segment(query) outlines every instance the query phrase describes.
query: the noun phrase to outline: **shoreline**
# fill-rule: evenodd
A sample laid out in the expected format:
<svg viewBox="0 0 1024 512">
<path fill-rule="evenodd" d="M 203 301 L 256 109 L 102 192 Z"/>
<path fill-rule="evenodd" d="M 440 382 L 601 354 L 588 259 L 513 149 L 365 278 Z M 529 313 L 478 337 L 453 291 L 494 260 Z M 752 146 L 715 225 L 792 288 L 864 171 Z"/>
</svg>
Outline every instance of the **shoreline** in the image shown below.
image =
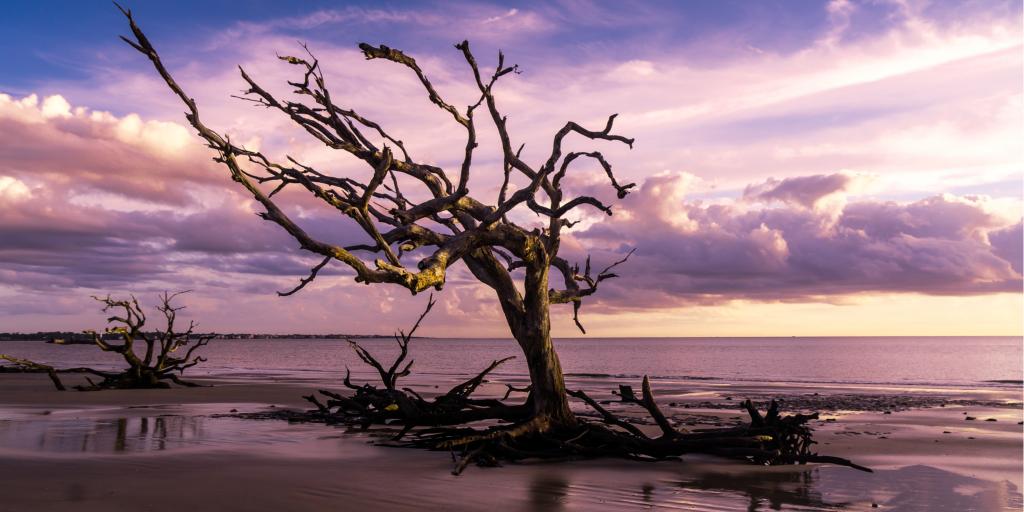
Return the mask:
<svg viewBox="0 0 1024 512">
<path fill-rule="evenodd" d="M 240 419 L 231 415 L 308 406 L 301 396 L 318 387 L 338 388 L 338 382 L 315 379 L 256 380 L 235 375 L 193 378 L 215 387 L 89 392 L 56 392 L 44 374 L 2 373 L 0 379 L 0 491 L 0 510 L 118 510 L 140 499 L 155 510 L 172 510 L 187 506 L 233 510 L 276 507 L 292 510 L 323 510 L 342 499 L 353 510 L 380 508 L 409 510 L 427 507 L 445 510 L 614 510 L 634 508 L 725 510 L 777 504 L 796 511 L 841 507 L 853 510 L 922 510 L 1003 510 L 1021 506 L 1022 440 L 1020 389 L 1004 388 L 938 390 L 910 388 L 816 387 L 773 383 L 657 381 L 654 389 L 669 419 L 689 429 L 740 421 L 739 401 L 782 398 L 787 412 L 834 403 L 813 426 L 820 452 L 847 458 L 876 469 L 874 474 L 818 465 L 763 467 L 708 457 L 688 456 L 681 462 L 644 464 L 613 460 L 510 464 L 503 468 L 470 468 L 462 477 L 451 477 L 448 454 L 373 446 L 371 437 L 321 425 Z M 569 376 L 569 387 L 582 388 L 617 412 L 629 413 L 610 392 L 623 380 Z M 522 377 L 497 376 L 480 390 L 481 396 L 504 394 L 504 383 L 521 384 Z M 428 375 L 408 380 L 415 389 L 443 388 L 448 378 Z M 183 494 L 158 489 L 161 478 L 172 478 Z"/>
</svg>

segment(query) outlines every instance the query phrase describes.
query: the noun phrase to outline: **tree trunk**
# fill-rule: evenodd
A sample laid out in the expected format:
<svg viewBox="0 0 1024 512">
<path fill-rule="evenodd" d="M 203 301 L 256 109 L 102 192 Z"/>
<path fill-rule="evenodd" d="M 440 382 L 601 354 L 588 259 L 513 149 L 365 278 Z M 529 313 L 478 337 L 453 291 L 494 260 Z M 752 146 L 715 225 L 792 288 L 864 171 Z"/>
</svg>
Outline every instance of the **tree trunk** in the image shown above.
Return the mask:
<svg viewBox="0 0 1024 512">
<path fill-rule="evenodd" d="M 530 374 L 532 389 L 531 395 L 535 417 L 549 420 L 552 426 L 568 426 L 575 425 L 575 416 L 570 412 L 563 374 L 558 357 L 553 345 L 547 324 L 543 331 L 532 332 L 525 337 L 517 339 L 525 355 Z"/>
<path fill-rule="evenodd" d="M 548 292 L 548 277 L 550 267 L 543 244 L 538 241 L 533 245 L 536 249 L 532 257 L 527 260 L 523 299 L 524 311 L 523 318 L 514 324 L 510 322 L 513 332 L 523 351 L 530 371 L 535 418 L 550 421 L 552 427 L 576 425 L 576 420 L 569 407 L 561 366 L 550 335 L 550 304 Z"/>
<path fill-rule="evenodd" d="M 547 421 L 549 427 L 570 426 L 576 425 L 576 420 L 569 407 L 561 366 L 550 336 L 549 300 L 548 291 L 548 266 L 542 242 L 537 241 L 532 245 L 536 252 L 524 260 L 527 264 L 522 302 L 517 301 L 519 294 L 507 271 L 497 262 L 489 251 L 480 250 L 465 258 L 467 265 L 477 278 L 494 289 L 511 332 L 523 351 L 529 369 L 532 387 L 533 418 Z"/>
</svg>

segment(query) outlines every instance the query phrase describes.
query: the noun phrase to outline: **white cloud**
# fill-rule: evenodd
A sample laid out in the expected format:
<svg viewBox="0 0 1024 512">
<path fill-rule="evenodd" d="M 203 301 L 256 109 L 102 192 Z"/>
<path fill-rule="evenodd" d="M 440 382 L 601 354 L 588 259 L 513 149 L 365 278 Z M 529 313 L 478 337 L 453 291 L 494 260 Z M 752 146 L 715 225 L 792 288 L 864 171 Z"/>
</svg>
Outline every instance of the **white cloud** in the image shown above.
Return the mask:
<svg viewBox="0 0 1024 512">
<path fill-rule="evenodd" d="M 514 16 L 519 13 L 519 9 L 513 8 L 500 15 L 488 17 L 482 21 L 483 24 L 487 24 L 497 22 Z"/>
<path fill-rule="evenodd" d="M 27 200 L 32 196 L 31 191 L 25 183 L 11 176 L 0 176 L 0 200 L 11 203 Z"/>
<path fill-rule="evenodd" d="M 71 107 L 65 98 L 59 95 L 53 95 L 45 98 L 42 105 L 41 112 L 42 116 L 47 119 L 54 118 L 66 118 L 71 117 Z"/>
</svg>

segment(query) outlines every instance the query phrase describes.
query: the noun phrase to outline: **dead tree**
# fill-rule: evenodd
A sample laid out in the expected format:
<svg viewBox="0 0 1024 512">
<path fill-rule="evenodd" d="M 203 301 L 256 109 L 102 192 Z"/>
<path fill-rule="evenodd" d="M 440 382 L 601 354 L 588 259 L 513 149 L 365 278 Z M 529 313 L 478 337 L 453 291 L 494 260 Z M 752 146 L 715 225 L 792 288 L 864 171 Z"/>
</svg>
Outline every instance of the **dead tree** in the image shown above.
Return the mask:
<svg viewBox="0 0 1024 512">
<path fill-rule="evenodd" d="M 5 360 L 24 371 L 45 372 L 60 392 L 66 389 L 59 377 L 58 373 L 79 373 L 100 377 L 99 383 L 86 376 L 89 385 L 77 385 L 73 387 L 80 391 L 92 391 L 105 389 L 168 388 L 172 382 L 187 387 L 196 387 L 200 385 L 180 379 L 183 371 L 207 360 L 193 353 L 198 349 L 208 344 L 214 335 L 194 335 L 195 322 L 190 321 L 186 331 L 178 332 L 176 326 L 177 314 L 185 306 L 174 306 L 173 301 L 185 292 L 171 293 L 165 292 L 159 296 L 160 303 L 156 308 L 165 318 L 165 328 L 161 331 L 144 331 L 147 317 L 134 295 L 124 301 L 109 297 L 92 297 L 103 304 L 102 312 L 111 313 L 106 322 L 111 325 L 105 329 L 103 334 L 90 330 L 84 332 L 91 335 L 94 344 L 102 350 L 119 354 L 129 366 L 121 371 L 107 371 L 84 367 L 55 369 L 51 366 L 12 356 L 0 354 L 0 360 Z M 112 335 L 120 338 L 119 343 L 104 339 Z"/>
<path fill-rule="evenodd" d="M 446 437 L 452 432 L 445 430 L 432 446 L 470 446 L 472 453 L 485 454 L 485 442 L 500 442 L 524 453 L 537 451 L 505 442 L 518 437 L 539 439 L 543 443 L 559 441 L 563 453 L 580 432 L 581 420 L 571 411 L 560 363 L 551 340 L 549 311 L 551 304 L 571 304 L 577 327 L 582 300 L 596 292 L 601 282 L 617 276 L 612 270 L 626 261 L 632 251 L 600 272 L 592 272 L 589 258 L 582 270 L 559 255 L 562 232 L 575 224 L 568 217 L 587 207 L 611 216 L 612 208 L 593 196 L 568 197 L 562 185 L 573 164 L 590 158 L 600 166 L 620 200 L 636 185 L 619 183 L 605 157 L 598 151 L 565 153 L 562 143 L 571 136 L 632 146 L 634 141 L 613 131 L 616 115 L 610 115 L 602 128 L 593 131 L 571 120 L 554 134 L 549 155 L 534 165 L 521 158 L 522 145 L 516 148 L 494 94 L 498 81 L 519 71 L 499 53 L 493 74 L 482 71 L 467 41 L 456 44 L 479 93 L 475 102 L 462 109 L 445 100 L 413 57 L 389 46 L 358 45 L 367 60 L 386 60 L 409 69 L 419 80 L 430 102 L 466 131 L 461 165 L 452 172 L 416 160 L 398 137 L 341 102 L 328 88 L 318 60 L 307 50 L 304 56 L 280 56 L 281 60 L 297 68 L 299 79 L 290 81 L 295 97 L 277 98 L 242 68 L 241 77 L 247 85 L 241 98 L 285 116 L 323 144 L 363 162 L 373 173 L 367 181 L 326 174 L 289 156 L 284 162 L 233 143 L 229 137 L 204 123 L 197 104 L 174 78 L 129 11 L 123 9 L 133 36 L 121 39 L 149 59 L 168 87 L 186 106 L 185 118 L 232 176 L 262 207 L 260 217 L 281 227 L 298 242 L 300 248 L 322 259 L 295 288 L 280 295 L 291 295 L 309 284 L 326 265 L 336 262 L 351 268 L 360 284 L 387 283 L 405 288 L 414 294 L 443 287 L 449 267 L 461 262 L 479 281 L 494 291 L 511 333 L 521 348 L 530 374 L 531 390 L 526 403 L 512 407 L 499 402 L 471 404 L 472 414 L 445 412 L 438 403 L 426 417 L 404 409 L 405 405 L 422 407 L 424 400 L 395 388 L 395 381 L 404 371 L 393 365 L 387 370 L 361 350 L 359 355 L 381 373 L 384 390 L 355 386 L 356 398 L 329 395 L 335 407 L 355 415 L 370 406 L 370 421 L 389 419 L 378 411 L 398 412 L 430 422 L 450 425 L 478 419 L 512 420 L 515 425 L 484 434 L 466 433 L 464 442 Z M 274 196 L 288 187 L 306 191 L 358 225 L 366 235 L 366 243 L 343 247 L 312 236 L 275 202 Z M 470 196 L 469 183 L 477 141 L 478 113 L 496 128 L 502 149 L 504 180 L 496 199 Z M 516 224 L 510 212 L 529 211 L 546 220 L 544 229 L 532 229 Z M 455 398 L 459 412 L 476 385 L 468 383 L 444 396 Z M 526 184 L 510 194 L 511 180 L 523 180 Z"/>
<path fill-rule="evenodd" d="M 108 297 L 93 297 L 102 303 L 104 312 L 112 313 L 107 322 L 112 325 L 103 330 L 105 335 L 115 334 L 121 339 L 119 343 L 106 341 L 103 335 L 95 331 L 86 331 L 101 350 L 119 354 L 129 366 L 121 372 L 108 372 L 89 369 L 89 373 L 102 377 L 99 383 L 89 380 L 90 386 L 77 386 L 81 390 L 93 390 L 115 388 L 168 388 L 171 382 L 188 387 L 197 387 L 195 383 L 182 380 L 179 376 L 186 370 L 206 360 L 193 352 L 208 343 L 213 335 L 194 335 L 195 324 L 192 320 L 185 331 L 178 333 L 176 325 L 177 314 L 185 306 L 174 306 L 172 301 L 185 292 L 172 293 L 164 292 L 156 309 L 165 317 L 165 328 L 160 332 L 145 332 L 146 315 L 135 297 L 119 300 Z"/>
<path fill-rule="evenodd" d="M 588 263 L 584 272 L 558 255 L 562 230 L 573 226 L 566 217 L 580 208 L 593 208 L 610 215 L 611 208 L 592 196 L 564 197 L 563 180 L 573 164 L 589 157 L 601 165 L 618 197 L 623 198 L 635 184 L 620 184 L 600 151 L 563 153 L 563 141 L 570 135 L 633 146 L 633 139 L 613 133 L 614 114 L 599 131 L 569 121 L 555 134 L 549 156 L 538 167 L 520 159 L 493 93 L 498 81 L 519 69 L 506 64 L 500 52 L 496 69 L 489 77 L 482 73 L 467 41 L 457 44 L 480 93 L 476 102 L 463 110 L 445 101 L 413 58 L 389 46 L 358 45 L 367 59 L 383 59 L 408 68 L 418 77 L 430 101 L 466 130 L 463 159 L 455 177 L 443 169 L 415 161 L 402 142 L 377 123 L 338 103 L 327 87 L 318 61 L 312 56 L 279 58 L 298 69 L 300 78 L 290 84 L 298 98 L 294 101 L 275 97 L 242 69 L 241 76 L 247 85 L 243 98 L 285 115 L 325 145 L 363 161 L 374 173 L 367 182 L 325 174 L 290 157 L 284 163 L 238 145 L 203 122 L 197 104 L 172 77 L 154 47 L 126 10 L 134 38 L 121 38 L 151 61 L 162 78 L 187 107 L 186 118 L 233 177 L 264 209 L 260 216 L 286 230 L 304 250 L 323 258 L 295 289 L 281 294 L 289 296 L 309 284 L 323 267 L 336 261 L 353 269 L 357 283 L 392 283 L 415 293 L 444 287 L 448 267 L 462 261 L 477 279 L 494 290 L 511 331 L 526 357 L 533 387 L 533 414 L 538 426 L 572 426 L 577 421 L 569 408 L 561 367 L 550 337 L 549 305 L 572 303 L 577 320 L 582 299 L 594 293 L 602 281 L 616 276 L 610 271 L 628 256 L 594 275 Z M 274 196 L 286 187 L 298 187 L 308 191 L 362 228 L 369 242 L 343 247 L 314 238 L 274 202 Z M 481 109 L 498 130 L 503 152 L 505 180 L 497 199 L 491 205 L 469 194 L 469 181 L 477 138 L 477 114 Z M 531 230 L 514 223 L 508 215 L 514 209 L 527 209 L 547 219 L 547 229 Z M 419 184 L 430 198 L 417 202 L 399 186 L 402 182 Z M 530 183 L 510 195 L 507 188 L 514 175 L 522 175 Z M 562 275 L 563 289 L 555 289 L 550 281 L 551 268 Z M 523 270 L 524 293 L 518 292 L 512 272 Z M 411 265 L 406 262 L 422 247 L 430 254 Z M 356 254 L 375 255 L 371 264 Z"/>
</svg>

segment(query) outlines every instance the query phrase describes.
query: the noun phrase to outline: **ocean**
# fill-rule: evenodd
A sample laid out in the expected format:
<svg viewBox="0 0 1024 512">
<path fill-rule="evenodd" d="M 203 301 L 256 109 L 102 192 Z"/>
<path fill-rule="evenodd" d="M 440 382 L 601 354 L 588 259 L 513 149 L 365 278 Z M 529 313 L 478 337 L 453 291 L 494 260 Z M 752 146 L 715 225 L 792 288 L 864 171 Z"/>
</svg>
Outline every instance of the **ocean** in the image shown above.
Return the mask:
<svg viewBox="0 0 1024 512">
<path fill-rule="evenodd" d="M 717 380 L 736 382 L 821 383 L 953 387 L 1019 387 L 1024 379 L 1024 344 L 1021 337 L 776 337 L 768 338 L 575 338 L 554 340 L 566 375 L 632 379 L 647 374 L 656 380 Z M 186 375 L 276 376 L 320 380 L 340 378 L 347 364 L 355 375 L 369 375 L 369 369 L 359 361 L 344 339 L 256 339 L 252 340 L 214 340 L 197 352 L 209 360 L 187 371 Z M 469 339 L 419 338 L 412 341 L 413 374 L 456 377 L 474 374 L 494 359 L 520 354 L 517 344 L 511 339 Z M 0 341 L 0 352 L 61 367 L 84 366 L 107 368 L 120 366 L 119 357 L 88 345 L 57 345 L 31 341 Z M 389 339 L 359 339 L 359 343 L 386 362 L 398 352 L 394 341 Z M 495 376 L 526 375 L 525 364 L 521 356 L 496 370 Z"/>
</svg>

